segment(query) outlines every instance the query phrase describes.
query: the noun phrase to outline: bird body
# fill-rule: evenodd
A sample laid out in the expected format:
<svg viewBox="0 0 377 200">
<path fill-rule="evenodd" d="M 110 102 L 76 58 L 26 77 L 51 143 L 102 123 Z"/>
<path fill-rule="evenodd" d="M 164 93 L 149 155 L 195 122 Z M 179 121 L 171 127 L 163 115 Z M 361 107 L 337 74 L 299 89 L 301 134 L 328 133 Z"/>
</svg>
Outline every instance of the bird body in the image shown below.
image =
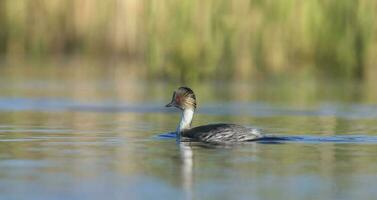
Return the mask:
<svg viewBox="0 0 377 200">
<path fill-rule="evenodd" d="M 181 87 L 173 93 L 172 101 L 165 107 L 176 107 L 182 110 L 182 114 L 180 122 L 177 128 L 177 133 L 180 138 L 187 138 L 192 141 L 196 141 L 208 143 L 223 144 L 245 142 L 256 140 L 263 137 L 260 130 L 255 128 L 247 127 L 235 124 L 229 124 L 223 123 L 204 125 L 192 128 L 191 127 L 192 120 L 197 106 L 196 97 L 194 93 L 190 88 L 186 87 Z"/>
</svg>

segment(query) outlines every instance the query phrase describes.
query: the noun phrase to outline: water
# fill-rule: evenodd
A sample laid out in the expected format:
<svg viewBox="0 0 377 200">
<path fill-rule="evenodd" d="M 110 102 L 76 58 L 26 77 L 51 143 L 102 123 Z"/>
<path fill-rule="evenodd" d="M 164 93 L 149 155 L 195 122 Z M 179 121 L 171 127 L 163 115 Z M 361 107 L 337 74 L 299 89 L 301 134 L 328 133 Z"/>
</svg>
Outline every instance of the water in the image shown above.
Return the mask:
<svg viewBox="0 0 377 200">
<path fill-rule="evenodd" d="M 199 99 L 199 110 L 194 120 L 194 125 L 216 122 L 229 122 L 255 126 L 262 129 L 270 138 L 262 141 L 233 146 L 214 146 L 197 143 L 178 143 L 170 132 L 175 130 L 180 113 L 163 107 L 171 98 L 171 91 L 179 86 L 173 83 L 132 79 L 118 73 L 88 73 L 74 70 L 68 73 L 63 70 L 50 72 L 46 74 L 2 71 L 0 82 L 0 199 L 377 199 L 377 99 L 371 89 L 361 83 L 349 82 L 314 82 L 303 83 L 299 81 L 240 83 L 207 83 L 192 85 Z"/>
</svg>

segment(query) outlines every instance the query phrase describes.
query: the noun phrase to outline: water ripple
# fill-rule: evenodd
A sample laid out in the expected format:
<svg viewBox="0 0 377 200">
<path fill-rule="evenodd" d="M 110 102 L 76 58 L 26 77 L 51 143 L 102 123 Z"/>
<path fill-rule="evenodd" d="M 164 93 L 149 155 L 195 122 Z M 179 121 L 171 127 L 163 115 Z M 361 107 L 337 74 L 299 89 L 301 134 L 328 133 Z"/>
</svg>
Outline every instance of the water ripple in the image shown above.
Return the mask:
<svg viewBox="0 0 377 200">
<path fill-rule="evenodd" d="M 355 143 L 362 144 L 377 144 L 377 136 L 361 135 L 344 135 L 324 136 L 302 135 L 286 135 L 282 136 L 278 135 L 269 135 L 254 141 L 249 142 L 252 143 L 256 142 L 261 143 L 270 144 L 293 143 L 344 143 L 357 144 Z M 168 132 L 170 133 L 165 133 L 158 135 L 158 139 L 176 139 L 176 132 Z"/>
<path fill-rule="evenodd" d="M 293 136 L 287 135 L 289 136 L 267 136 L 258 140 L 258 142 L 263 143 L 286 143 L 290 142 L 307 143 L 348 143 L 353 144 L 357 143 L 362 144 L 377 144 L 377 136 L 357 135 L 344 135 L 324 136 L 302 135 L 291 135 Z"/>
</svg>

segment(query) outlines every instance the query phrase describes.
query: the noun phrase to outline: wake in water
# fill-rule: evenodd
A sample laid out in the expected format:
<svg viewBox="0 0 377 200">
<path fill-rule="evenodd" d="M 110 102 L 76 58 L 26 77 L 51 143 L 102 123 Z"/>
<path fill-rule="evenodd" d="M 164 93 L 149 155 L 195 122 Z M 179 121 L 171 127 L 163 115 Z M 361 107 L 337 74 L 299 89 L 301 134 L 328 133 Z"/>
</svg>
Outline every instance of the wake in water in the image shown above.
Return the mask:
<svg viewBox="0 0 377 200">
<path fill-rule="evenodd" d="M 284 136 L 274 135 L 276 136 L 270 135 L 266 135 L 266 136 L 250 142 L 254 142 L 268 144 L 272 144 L 295 143 L 349 143 L 354 144 L 352 143 L 367 144 L 377 144 L 377 136 L 363 135 L 345 135 L 323 136 L 304 135 L 296 136 L 289 136 L 291 135 Z M 168 133 L 160 134 L 157 138 L 164 139 L 176 139 L 177 137 L 175 132 L 170 132 Z"/>
<path fill-rule="evenodd" d="M 367 144 L 371 143 L 373 144 L 377 144 L 377 136 L 357 135 L 344 135 L 324 136 L 300 135 L 301 136 L 268 136 L 264 137 L 257 141 L 257 142 L 262 143 L 287 143 L 291 142 L 306 143 L 363 143 Z"/>
</svg>

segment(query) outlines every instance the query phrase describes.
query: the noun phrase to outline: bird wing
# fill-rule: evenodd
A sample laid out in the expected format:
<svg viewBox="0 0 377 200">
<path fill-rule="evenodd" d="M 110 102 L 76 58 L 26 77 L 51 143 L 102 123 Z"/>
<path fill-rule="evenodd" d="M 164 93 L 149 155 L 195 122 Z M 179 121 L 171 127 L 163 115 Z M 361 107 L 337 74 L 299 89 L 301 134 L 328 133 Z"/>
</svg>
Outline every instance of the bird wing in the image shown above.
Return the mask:
<svg viewBox="0 0 377 200">
<path fill-rule="evenodd" d="M 259 130 L 255 128 L 246 127 L 234 124 L 211 124 L 209 125 L 199 126 L 184 131 L 183 134 L 184 137 L 192 138 L 192 139 L 204 142 L 213 143 L 226 143 L 243 142 L 247 141 L 256 140 L 262 136 Z"/>
</svg>

